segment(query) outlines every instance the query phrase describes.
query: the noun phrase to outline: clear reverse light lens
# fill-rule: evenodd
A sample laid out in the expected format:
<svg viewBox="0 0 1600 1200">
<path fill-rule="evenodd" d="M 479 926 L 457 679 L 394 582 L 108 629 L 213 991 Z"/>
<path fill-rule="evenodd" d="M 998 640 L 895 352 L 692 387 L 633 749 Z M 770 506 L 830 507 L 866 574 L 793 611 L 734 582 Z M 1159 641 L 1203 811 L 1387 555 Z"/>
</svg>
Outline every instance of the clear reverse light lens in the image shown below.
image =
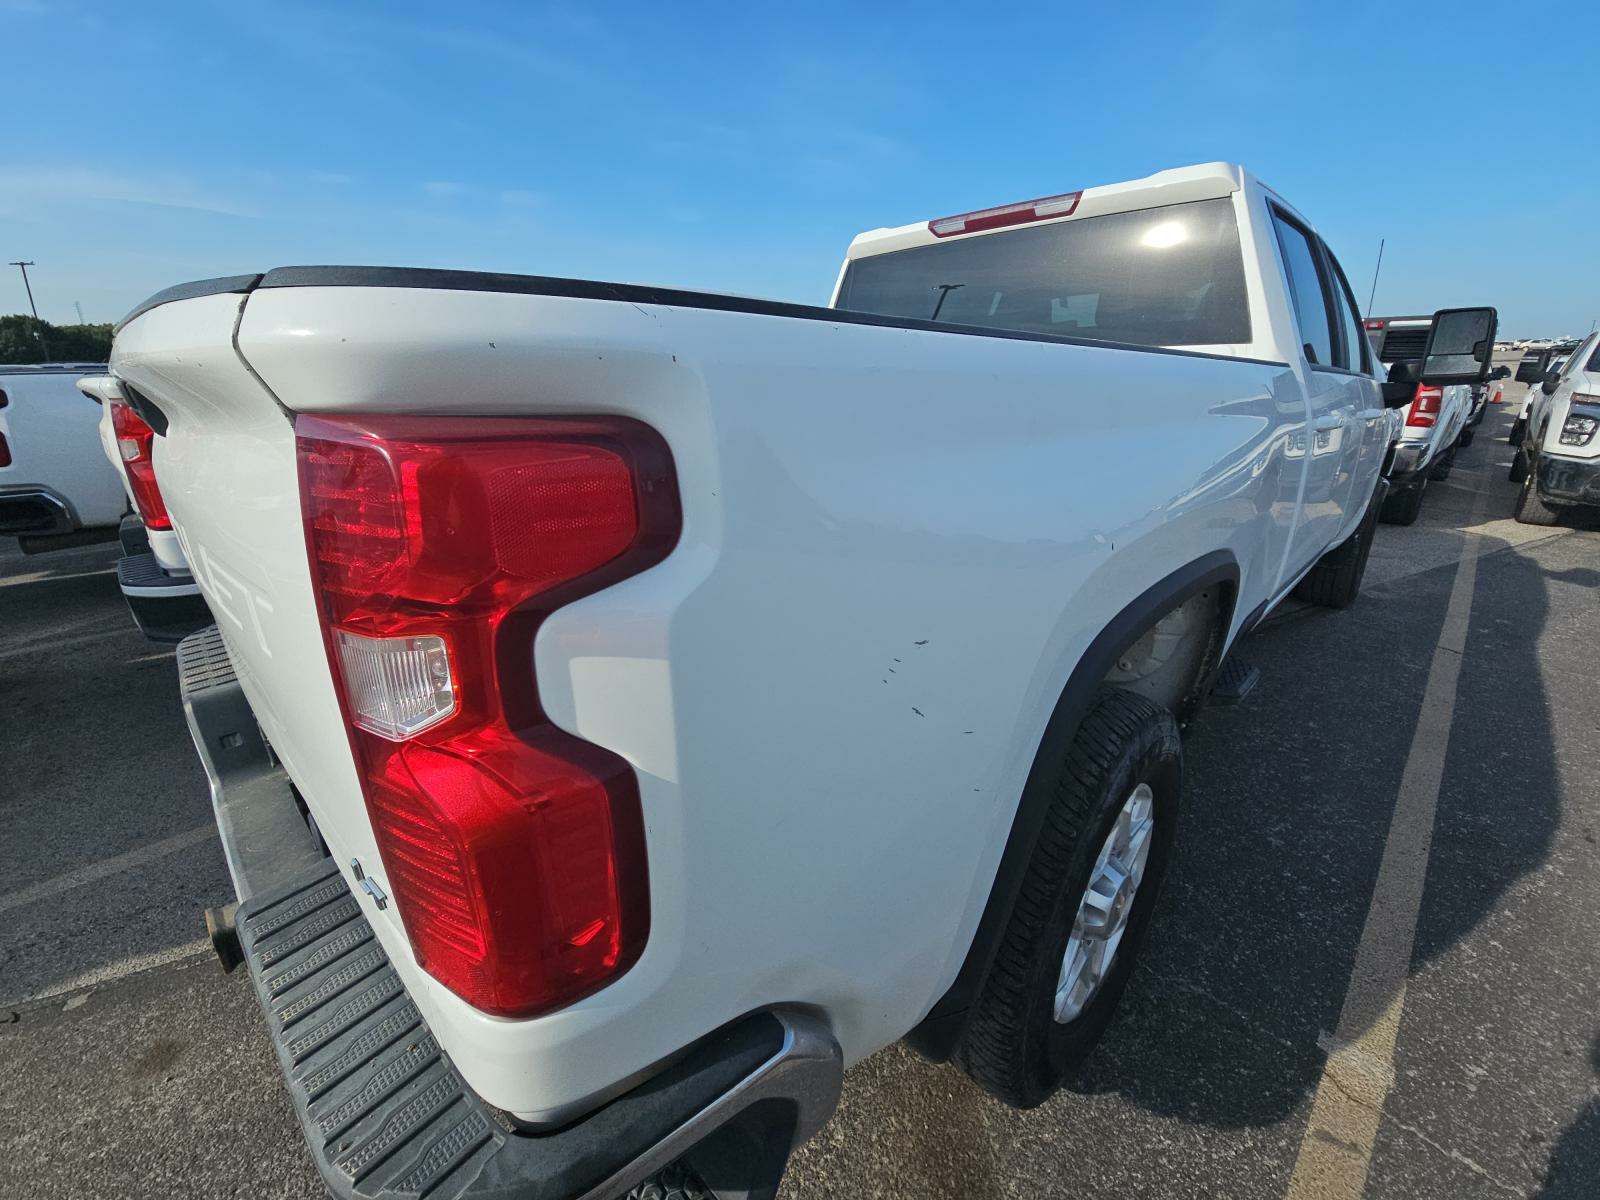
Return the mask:
<svg viewBox="0 0 1600 1200">
<path fill-rule="evenodd" d="M 456 708 L 448 651 L 444 639 L 435 635 L 372 639 L 338 628 L 336 638 L 353 721 L 357 725 L 392 741 L 404 740 L 448 717 Z"/>
</svg>

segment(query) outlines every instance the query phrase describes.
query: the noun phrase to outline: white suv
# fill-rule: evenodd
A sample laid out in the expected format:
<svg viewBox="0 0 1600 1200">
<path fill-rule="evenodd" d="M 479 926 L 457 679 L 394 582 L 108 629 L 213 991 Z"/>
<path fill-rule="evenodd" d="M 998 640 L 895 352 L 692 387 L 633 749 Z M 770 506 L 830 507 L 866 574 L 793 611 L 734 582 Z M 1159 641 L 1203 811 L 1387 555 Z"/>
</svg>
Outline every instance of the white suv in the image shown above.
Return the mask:
<svg viewBox="0 0 1600 1200">
<path fill-rule="evenodd" d="M 1600 378 L 1600 332 L 1590 334 L 1559 367 L 1553 365 L 1539 384 L 1530 386 L 1530 402 L 1523 439 L 1512 468 L 1512 478 L 1523 483 L 1514 514 L 1518 522 L 1553 527 L 1574 508 L 1600 508 Z"/>
</svg>

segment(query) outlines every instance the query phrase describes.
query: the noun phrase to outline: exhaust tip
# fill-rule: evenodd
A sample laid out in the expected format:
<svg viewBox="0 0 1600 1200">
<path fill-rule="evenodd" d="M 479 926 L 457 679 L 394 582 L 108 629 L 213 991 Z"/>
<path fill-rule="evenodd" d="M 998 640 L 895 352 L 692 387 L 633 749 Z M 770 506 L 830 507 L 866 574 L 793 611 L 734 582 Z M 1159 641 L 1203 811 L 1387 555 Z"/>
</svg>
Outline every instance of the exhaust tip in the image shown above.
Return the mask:
<svg viewBox="0 0 1600 1200">
<path fill-rule="evenodd" d="M 205 909 L 204 916 L 206 929 L 213 949 L 224 972 L 229 974 L 243 962 L 243 952 L 236 925 L 237 903 L 231 903 L 224 906 Z"/>
</svg>

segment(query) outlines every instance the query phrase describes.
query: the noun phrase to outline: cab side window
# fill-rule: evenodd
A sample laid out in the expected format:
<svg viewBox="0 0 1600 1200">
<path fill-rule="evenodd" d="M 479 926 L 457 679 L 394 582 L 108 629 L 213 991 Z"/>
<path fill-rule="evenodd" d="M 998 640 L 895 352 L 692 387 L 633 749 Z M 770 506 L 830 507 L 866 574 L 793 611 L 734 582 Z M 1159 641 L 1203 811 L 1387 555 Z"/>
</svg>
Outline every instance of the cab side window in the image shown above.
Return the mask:
<svg viewBox="0 0 1600 1200">
<path fill-rule="evenodd" d="M 1328 298 L 1315 249 L 1308 233 L 1286 219 L 1274 208 L 1273 220 L 1306 358 L 1311 365 L 1336 366 L 1335 350 L 1336 336 Z"/>
<path fill-rule="evenodd" d="M 1325 243 L 1321 243 L 1325 260 L 1332 272 L 1341 343 L 1336 365 L 1355 372 L 1370 373 L 1370 349 L 1349 283 L 1341 267 Z"/>
</svg>

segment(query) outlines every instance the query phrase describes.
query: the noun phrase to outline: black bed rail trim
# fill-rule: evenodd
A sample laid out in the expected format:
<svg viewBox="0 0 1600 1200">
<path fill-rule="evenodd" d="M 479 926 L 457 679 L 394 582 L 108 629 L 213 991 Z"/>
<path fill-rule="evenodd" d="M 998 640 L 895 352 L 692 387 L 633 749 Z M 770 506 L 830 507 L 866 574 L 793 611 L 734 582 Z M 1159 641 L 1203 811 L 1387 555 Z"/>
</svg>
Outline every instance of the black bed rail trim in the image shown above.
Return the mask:
<svg viewBox="0 0 1600 1200">
<path fill-rule="evenodd" d="M 840 324 L 871 326 L 1033 342 L 1053 343 L 1251 364 L 1286 369 L 1286 362 L 1055 334 L 944 323 L 726 294 L 568 278 L 441 269 L 330 265 L 279 267 L 258 276 L 241 276 L 182 285 L 151 297 L 126 317 L 118 328 L 149 309 L 173 301 L 220 293 L 299 287 L 374 287 L 486 292 L 557 297 L 743 313 Z"/>
<path fill-rule="evenodd" d="M 117 333 L 134 319 L 155 308 L 168 303 L 214 295 L 234 293 L 248 293 L 258 285 L 262 278 L 261 274 L 252 274 L 212 278 L 180 284 L 156 293 L 135 307 L 114 326 L 113 333 Z"/>
</svg>

